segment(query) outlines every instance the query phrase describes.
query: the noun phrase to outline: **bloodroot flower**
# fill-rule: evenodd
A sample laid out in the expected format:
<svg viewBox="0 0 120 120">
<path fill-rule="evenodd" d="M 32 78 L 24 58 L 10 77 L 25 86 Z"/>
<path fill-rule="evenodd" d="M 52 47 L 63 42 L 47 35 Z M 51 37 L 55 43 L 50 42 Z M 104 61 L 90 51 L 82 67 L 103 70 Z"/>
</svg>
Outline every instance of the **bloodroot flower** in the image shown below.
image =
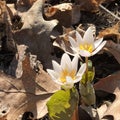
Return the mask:
<svg viewBox="0 0 120 120">
<path fill-rule="evenodd" d="M 71 60 L 68 54 L 64 53 L 61 59 L 61 63 L 59 64 L 55 61 L 54 60 L 52 61 L 53 67 L 54 70 L 48 69 L 47 70 L 47 71 L 50 75 L 52 78 L 52 80 L 68 89 L 69 87 L 69 89 L 73 87 L 74 83 L 76 83 L 80 81 L 86 69 L 86 65 L 85 63 L 81 65 L 80 69 L 77 72 L 78 62 L 78 58 L 76 55 L 71 62 Z"/>
<path fill-rule="evenodd" d="M 71 46 L 72 50 L 76 53 L 84 57 L 89 57 L 94 55 L 100 51 L 102 49 L 106 43 L 106 41 L 103 41 L 103 38 L 97 39 L 99 40 L 95 40 L 95 38 L 91 27 L 89 27 L 86 31 L 83 37 L 83 39 L 80 34 L 76 31 L 76 40 L 75 40 L 71 37 L 69 35 L 69 39 Z"/>
</svg>

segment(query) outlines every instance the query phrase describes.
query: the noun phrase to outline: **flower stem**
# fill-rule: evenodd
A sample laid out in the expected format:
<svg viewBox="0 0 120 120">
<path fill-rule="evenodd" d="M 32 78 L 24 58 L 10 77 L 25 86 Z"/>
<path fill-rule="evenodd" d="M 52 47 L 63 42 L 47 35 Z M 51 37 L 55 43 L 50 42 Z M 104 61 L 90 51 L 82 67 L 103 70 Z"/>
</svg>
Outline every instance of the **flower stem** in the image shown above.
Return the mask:
<svg viewBox="0 0 120 120">
<path fill-rule="evenodd" d="M 85 75 L 85 85 L 87 83 L 88 79 L 88 57 L 85 57 L 86 68 Z"/>
<path fill-rule="evenodd" d="M 72 116 L 72 120 L 79 120 L 78 112 L 78 108 L 77 106 Z"/>
</svg>

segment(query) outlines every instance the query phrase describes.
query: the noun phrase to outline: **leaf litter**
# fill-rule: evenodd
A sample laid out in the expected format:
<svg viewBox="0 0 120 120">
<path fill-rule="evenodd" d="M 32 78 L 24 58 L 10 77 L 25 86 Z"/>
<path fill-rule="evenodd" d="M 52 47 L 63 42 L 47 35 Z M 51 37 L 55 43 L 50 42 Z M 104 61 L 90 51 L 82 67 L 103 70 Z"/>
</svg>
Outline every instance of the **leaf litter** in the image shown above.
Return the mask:
<svg viewBox="0 0 120 120">
<path fill-rule="evenodd" d="M 13 2 L 18 8 L 13 8 L 9 11 L 8 15 L 11 19 L 5 19 L 5 23 L 1 17 L 0 25 L 2 25 L 0 32 L 1 42 L 0 60 L 1 78 L 1 91 L 0 95 L 1 101 L 1 106 L 2 119 L 14 120 L 13 118 L 25 120 L 26 119 L 30 119 L 49 120 L 47 113 L 46 106 L 45 104 L 47 100 L 59 87 L 50 82 L 50 78 L 44 70 L 48 67 L 51 67 L 50 62 L 52 59 L 56 59 L 58 61 L 62 54 L 63 54 L 63 50 L 53 47 L 51 42 L 55 41 L 59 35 L 59 39 L 67 40 L 67 34 L 69 34 L 76 29 L 80 30 L 79 32 L 83 33 L 89 25 L 95 25 L 97 34 L 98 37 L 102 37 L 109 42 L 108 43 L 103 51 L 91 58 L 95 67 L 96 72 L 95 77 L 95 83 L 96 95 L 98 90 L 106 91 L 103 94 L 102 92 L 101 101 L 108 101 L 100 106 L 98 112 L 104 111 L 100 113 L 101 119 L 109 119 L 113 118 L 116 120 L 119 116 L 119 82 L 120 58 L 120 44 L 119 46 L 120 38 L 119 22 L 120 18 L 120 0 L 105 0 L 107 1 L 99 0 L 89 0 L 89 4 L 85 5 L 88 0 L 57 0 L 59 1 L 51 0 L 46 0 L 45 5 L 45 12 L 49 7 L 49 12 L 52 12 L 51 16 L 42 16 L 42 10 L 40 14 L 42 18 L 42 24 L 40 25 L 37 16 L 31 23 L 32 27 L 28 25 L 29 18 L 25 17 L 32 12 L 37 11 L 34 3 L 41 1 L 39 0 L 21 0 L 16 3 L 17 0 L 6 0 L 8 7 Z M 45 47 L 44 49 L 40 44 L 45 42 L 45 40 L 47 45 L 50 44 L 48 52 Z M 30 54 L 36 55 L 40 62 L 37 61 L 35 55 L 33 58 L 31 63 L 30 60 Z M 43 32 L 49 25 L 47 24 L 52 24 L 51 28 L 47 32 Z M 19 50 L 19 45 L 27 45 L 28 48 L 25 50 L 21 47 Z M 63 21 L 67 14 L 70 22 Z M 29 40 L 32 36 L 36 36 L 34 40 L 30 41 Z M 9 20 L 13 20 L 12 24 L 12 28 L 9 28 L 11 24 Z M 44 24 L 46 26 L 41 29 L 37 29 Z M 53 19 L 57 19 L 60 24 L 57 23 L 57 21 L 53 21 Z M 50 41 L 49 35 L 52 35 L 52 40 Z M 22 37 L 26 35 L 26 31 L 29 37 Z M 20 54 L 20 51 L 25 52 L 25 54 Z M 6 8 L 0 6 L 0 8 L 6 10 Z M 44 38 L 44 40 L 39 42 L 38 40 Z M 10 34 L 5 34 L 13 32 L 13 36 Z M 85 115 L 86 118 L 91 118 L 87 115 Z M 66 5 L 64 4 L 66 3 L 68 7 L 64 9 Z M 7 26 L 8 28 L 6 29 L 2 26 Z M 42 64 L 43 68 L 38 65 Z M 65 5 L 61 7 L 61 3 Z M 5 2 L 1 3 L 0 4 L 6 4 Z M 83 118 L 80 115 L 80 120 Z M 15 13 L 13 15 L 13 9 Z M 50 86 L 49 88 L 45 86 Z M 14 45 L 17 44 L 17 47 Z M 43 55 L 46 53 L 46 56 Z M 43 4 L 42 2 L 39 4 Z M 37 47 L 36 42 L 38 45 Z"/>
</svg>

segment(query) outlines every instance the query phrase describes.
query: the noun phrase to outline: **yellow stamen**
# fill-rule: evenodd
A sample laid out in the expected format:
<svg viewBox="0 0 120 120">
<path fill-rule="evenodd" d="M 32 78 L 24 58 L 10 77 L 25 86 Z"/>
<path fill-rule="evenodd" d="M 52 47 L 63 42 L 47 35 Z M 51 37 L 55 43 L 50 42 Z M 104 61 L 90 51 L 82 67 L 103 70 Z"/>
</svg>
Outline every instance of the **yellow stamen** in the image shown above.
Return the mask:
<svg viewBox="0 0 120 120">
<path fill-rule="evenodd" d="M 92 52 L 94 48 L 92 44 L 80 44 L 79 48 L 82 50 L 86 50 L 90 52 L 91 53 Z"/>
<path fill-rule="evenodd" d="M 66 76 L 70 76 L 74 81 L 75 77 L 75 73 L 76 74 L 75 70 L 69 71 L 67 70 L 69 69 L 64 69 L 61 73 L 60 78 L 61 82 L 64 82 L 62 83 L 66 82 Z"/>
</svg>

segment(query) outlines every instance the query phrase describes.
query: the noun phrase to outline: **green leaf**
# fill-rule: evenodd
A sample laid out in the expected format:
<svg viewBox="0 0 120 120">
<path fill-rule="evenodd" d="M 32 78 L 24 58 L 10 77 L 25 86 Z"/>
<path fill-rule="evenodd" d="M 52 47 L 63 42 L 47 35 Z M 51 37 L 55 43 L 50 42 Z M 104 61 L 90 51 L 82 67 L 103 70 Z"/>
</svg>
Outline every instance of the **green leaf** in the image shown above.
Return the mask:
<svg viewBox="0 0 120 120">
<path fill-rule="evenodd" d="M 50 119 L 51 120 L 71 120 L 71 118 L 76 107 L 78 105 L 79 97 L 78 91 L 74 88 L 67 90 L 60 90 L 58 91 L 54 94 L 52 96 L 48 102 L 47 103 L 48 111 Z"/>
</svg>

